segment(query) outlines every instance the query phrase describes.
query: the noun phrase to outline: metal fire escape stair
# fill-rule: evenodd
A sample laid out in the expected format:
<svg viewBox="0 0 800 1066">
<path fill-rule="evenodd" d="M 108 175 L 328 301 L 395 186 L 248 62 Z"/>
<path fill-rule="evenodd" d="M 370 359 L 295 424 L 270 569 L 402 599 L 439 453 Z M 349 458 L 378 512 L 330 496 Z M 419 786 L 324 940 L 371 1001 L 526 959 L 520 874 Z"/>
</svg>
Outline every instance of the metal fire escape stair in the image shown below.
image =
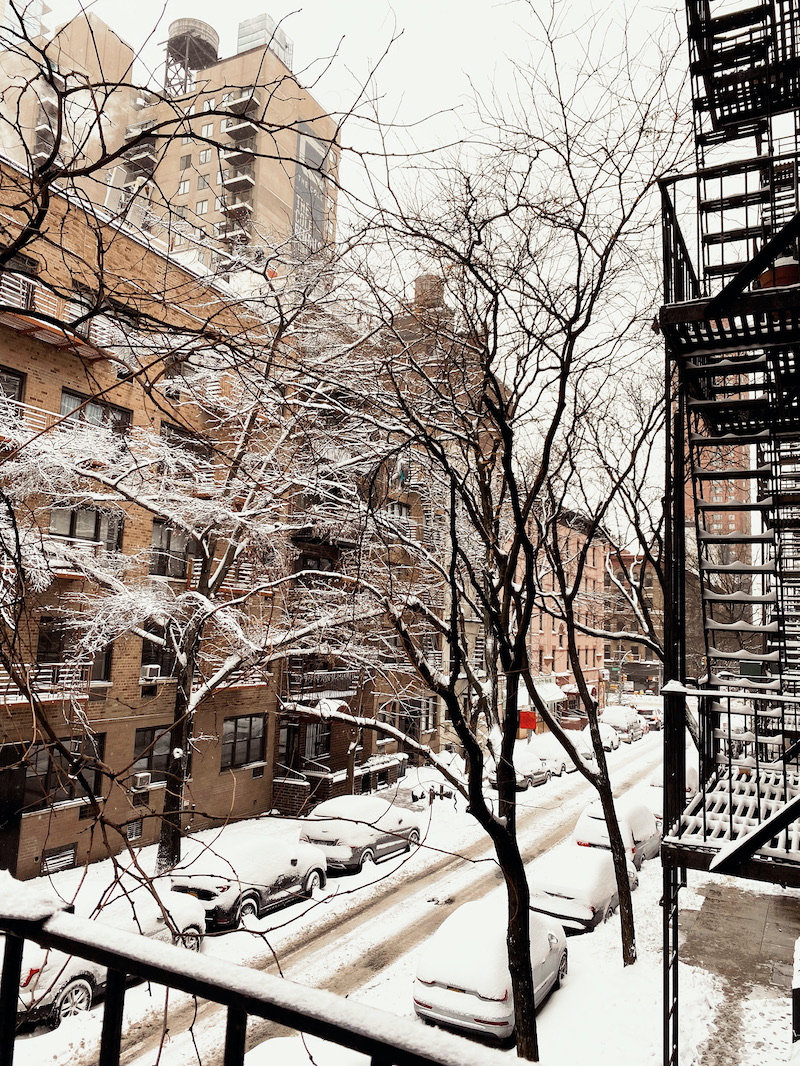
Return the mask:
<svg viewBox="0 0 800 1066">
<path fill-rule="evenodd" d="M 800 150 L 800 3 L 796 0 L 686 0 L 697 168 L 695 174 L 662 182 L 666 300 L 659 320 L 676 378 L 669 493 L 672 508 L 671 541 L 698 586 L 705 639 L 705 676 L 699 679 L 700 789 L 687 805 L 685 794 L 685 731 L 679 717 L 665 723 L 666 813 L 664 856 L 664 1064 L 678 1064 L 678 896 L 685 868 L 709 869 L 716 859 L 727 872 L 800 885 L 800 763 L 800 333 L 800 202 L 797 197 Z M 678 609 L 669 613 L 665 644 L 670 651 L 666 676 L 686 686 L 686 588 L 692 584 L 673 580 L 670 590 Z M 683 705 L 677 692 L 666 697 L 667 711 L 679 715 Z"/>
</svg>

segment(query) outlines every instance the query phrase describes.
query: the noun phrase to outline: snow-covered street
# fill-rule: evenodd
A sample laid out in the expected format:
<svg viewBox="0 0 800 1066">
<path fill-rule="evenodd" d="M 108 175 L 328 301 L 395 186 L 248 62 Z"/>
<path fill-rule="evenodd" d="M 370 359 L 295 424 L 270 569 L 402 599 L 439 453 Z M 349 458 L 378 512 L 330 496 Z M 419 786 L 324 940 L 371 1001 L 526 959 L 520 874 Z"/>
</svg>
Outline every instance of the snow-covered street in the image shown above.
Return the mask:
<svg viewBox="0 0 800 1066">
<path fill-rule="evenodd" d="M 357 874 L 331 877 L 327 890 L 312 901 L 294 905 L 250 925 L 249 929 L 205 939 L 203 953 L 261 968 L 277 970 L 294 981 L 328 989 L 395 1014 L 413 1018 L 411 994 L 416 950 L 454 907 L 471 899 L 496 893 L 502 907 L 497 866 L 461 800 L 436 798 L 424 807 L 428 825 L 423 847 L 415 854 L 394 859 Z M 626 970 L 621 965 L 618 916 L 588 935 L 569 937 L 570 972 L 564 988 L 551 996 L 540 1012 L 539 1026 L 542 1062 L 554 1066 L 583 1066 L 587 1061 L 635 1066 L 661 1062 L 661 870 L 657 862 L 645 863 L 634 898 L 639 962 Z M 568 834 L 589 796 L 581 776 L 572 773 L 520 794 L 520 840 L 526 858 L 533 858 Z M 186 996 L 172 993 L 169 1004 L 168 1035 L 158 1060 L 166 1066 L 219 1062 L 222 1015 L 208 1003 L 196 1009 Z M 20 1065 L 87 1066 L 94 1062 L 102 1012 L 96 1008 L 86 1017 L 68 1022 L 52 1033 L 40 1028 L 18 1040 L 16 1062 Z M 155 1062 L 162 1039 L 164 1002 L 161 990 L 140 986 L 129 989 L 123 1062 L 143 1066 Z M 723 990 L 719 981 L 703 971 L 682 966 L 684 1051 L 702 1048 Z M 660 736 L 651 734 L 638 743 L 609 754 L 609 762 L 617 793 L 630 788 L 642 795 L 660 761 Z M 772 1043 L 789 1049 L 788 997 L 742 1003 L 751 1020 L 760 1020 Z M 402 782 L 402 794 L 419 793 L 438 780 L 430 770 L 419 770 Z M 275 1027 L 256 1021 L 249 1036 L 254 1043 L 279 1035 Z M 77 881 L 77 870 L 55 876 L 52 883 L 67 895 Z M 702 901 L 691 888 L 684 895 L 683 908 L 698 908 Z M 89 880 L 108 876 L 101 863 L 89 871 Z M 701 1066 L 702 1056 L 689 1060 Z"/>
</svg>

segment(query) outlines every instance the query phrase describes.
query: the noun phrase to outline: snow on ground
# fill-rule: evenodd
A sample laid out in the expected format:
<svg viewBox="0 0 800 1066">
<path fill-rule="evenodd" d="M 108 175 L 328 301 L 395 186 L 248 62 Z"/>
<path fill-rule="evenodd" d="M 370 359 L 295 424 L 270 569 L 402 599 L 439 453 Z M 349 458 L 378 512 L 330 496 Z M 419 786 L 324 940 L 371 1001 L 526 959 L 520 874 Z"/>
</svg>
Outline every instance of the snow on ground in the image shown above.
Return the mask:
<svg viewBox="0 0 800 1066">
<path fill-rule="evenodd" d="M 657 862 L 644 863 L 634 901 L 639 959 L 634 967 L 622 968 L 618 916 L 592 933 L 569 937 L 570 971 L 563 989 L 553 994 L 540 1011 L 539 1026 L 542 1066 L 656 1066 L 662 1062 L 661 995 L 661 870 Z M 399 787 L 401 802 L 411 802 L 413 793 L 427 828 L 423 846 L 415 855 L 398 857 L 358 874 L 332 877 L 324 896 L 280 911 L 244 930 L 205 940 L 204 953 L 247 964 L 274 951 L 279 958 L 304 936 L 365 907 L 385 891 L 385 877 L 400 886 L 408 873 L 431 868 L 456 852 L 468 859 L 443 871 L 436 890 L 444 904 L 463 890 L 494 861 L 480 844 L 481 834 L 459 795 L 439 797 L 440 776 L 428 768 L 410 771 Z M 385 907 L 380 921 L 365 924 L 358 936 L 309 954 L 285 972 L 293 979 L 312 984 L 332 979 L 354 961 L 388 942 L 399 943 L 423 911 L 438 904 L 428 889 Z M 521 841 L 535 844 L 562 826 L 569 830 L 589 797 L 581 787 L 578 774 L 569 774 L 519 795 Z M 90 1015 L 64 1024 L 53 1034 L 40 1028 L 18 1040 L 15 1066 L 63 1066 L 86 1057 L 99 1038 L 102 1012 L 93 1010 Z M 701 1049 L 723 992 L 718 979 L 681 963 L 682 1064 L 702 1066 Z M 739 1066 L 789 1061 L 785 1021 L 788 1003 L 752 994 L 742 1005 L 752 1058 Z M 413 1019 L 411 994 L 416 948 L 349 993 L 349 998 Z M 636 792 L 649 788 L 650 768 L 657 761 L 661 736 L 651 734 L 636 744 L 608 754 L 615 787 L 622 790 L 635 772 L 646 774 Z M 163 990 L 138 985 L 126 995 L 126 1025 L 139 1027 L 163 1011 Z M 110 861 L 84 871 L 67 871 L 49 879 L 68 898 L 83 875 L 95 888 L 112 875 Z M 267 1060 L 285 1066 L 309 1061 L 298 1040 L 269 1049 L 278 1056 L 264 1059 L 268 1044 L 248 1058 L 248 1066 Z M 180 1066 L 199 1062 L 191 1040 L 176 1034 L 160 1055 L 160 1066 Z M 317 1042 L 313 1059 L 321 1066 L 354 1066 L 364 1060 L 341 1051 L 326 1055 Z M 682 908 L 697 909 L 703 899 L 691 887 L 682 893 Z M 153 869 L 155 848 L 147 848 L 138 855 L 144 870 Z M 216 1030 L 199 1041 L 200 1049 L 218 1047 L 221 1037 Z M 296 823 L 286 822 L 285 832 L 296 833 Z M 451 908 L 442 906 L 442 921 Z M 692 874 L 693 886 L 702 882 Z"/>
</svg>

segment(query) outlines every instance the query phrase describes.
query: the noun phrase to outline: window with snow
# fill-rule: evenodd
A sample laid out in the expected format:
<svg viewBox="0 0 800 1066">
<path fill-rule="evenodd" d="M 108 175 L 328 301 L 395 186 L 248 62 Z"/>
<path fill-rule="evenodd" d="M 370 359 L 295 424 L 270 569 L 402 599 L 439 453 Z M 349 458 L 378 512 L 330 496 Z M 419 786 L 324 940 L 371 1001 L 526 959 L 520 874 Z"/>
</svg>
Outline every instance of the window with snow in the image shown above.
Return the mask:
<svg viewBox="0 0 800 1066">
<path fill-rule="evenodd" d="M 223 722 L 220 771 L 239 767 L 258 762 L 263 762 L 265 749 L 265 716 L 262 714 L 227 718 Z"/>
</svg>

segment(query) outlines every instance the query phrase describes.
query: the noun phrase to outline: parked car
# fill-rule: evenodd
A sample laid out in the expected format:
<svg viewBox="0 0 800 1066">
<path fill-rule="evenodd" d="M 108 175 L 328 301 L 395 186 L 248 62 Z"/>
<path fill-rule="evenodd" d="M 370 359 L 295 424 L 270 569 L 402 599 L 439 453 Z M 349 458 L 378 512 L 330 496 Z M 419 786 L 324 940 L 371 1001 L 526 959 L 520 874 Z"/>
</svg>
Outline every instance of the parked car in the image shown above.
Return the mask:
<svg viewBox="0 0 800 1066">
<path fill-rule="evenodd" d="M 644 860 L 658 856 L 662 834 L 653 813 L 640 800 L 623 798 L 615 802 L 620 831 L 625 849 L 638 871 Z M 580 815 L 572 835 L 573 841 L 583 847 L 611 850 L 608 829 L 600 801 L 596 800 L 589 804 Z"/>
<path fill-rule="evenodd" d="M 620 736 L 617 730 L 607 723 L 599 720 L 598 727 L 603 748 L 606 752 L 618 749 L 620 745 Z M 582 734 L 590 748 L 592 743 L 590 728 L 588 725 L 582 732 Z"/>
<path fill-rule="evenodd" d="M 419 844 L 421 834 L 418 819 L 412 811 L 374 795 L 349 795 L 325 801 L 314 808 L 308 816 L 306 826 L 301 833 L 301 840 L 317 845 L 326 856 L 328 869 L 360 870 L 364 865 L 379 861 L 399 852 L 408 851 Z"/>
<path fill-rule="evenodd" d="M 660 731 L 663 727 L 663 712 L 655 707 L 648 707 L 637 706 L 637 712 L 643 720 L 647 722 L 650 729 L 656 731 Z"/>
<path fill-rule="evenodd" d="M 63 1020 L 90 1009 L 94 1000 L 105 988 L 108 972 L 102 965 L 28 942 L 24 949 L 18 997 L 17 1020 L 20 1024 L 44 1021 L 53 1029 Z M 131 888 L 118 884 L 105 894 L 95 908 L 84 910 L 78 903 L 76 911 L 94 919 L 98 924 L 127 932 L 135 932 L 159 940 L 170 941 L 194 951 L 200 951 L 205 923 L 205 914 L 198 900 L 170 891 L 165 883 L 155 883 Z"/>
<path fill-rule="evenodd" d="M 531 907 L 535 912 L 557 919 L 567 932 L 586 932 L 610 918 L 618 906 L 619 901 L 611 851 L 578 848 L 571 844 L 564 844 L 547 852 L 528 866 L 528 877 L 531 893 Z M 629 881 L 632 889 L 638 886 L 638 876 L 634 867 L 629 863 Z"/>
<path fill-rule="evenodd" d="M 552 776 L 561 776 L 565 773 L 570 772 L 570 769 L 576 769 L 572 760 L 567 757 L 564 752 L 560 757 L 547 755 L 541 757 L 541 761 L 544 767 L 549 770 Z"/>
<path fill-rule="evenodd" d="M 523 791 L 530 787 L 545 784 L 550 780 L 553 772 L 547 764 L 545 760 L 536 758 L 535 762 L 530 764 L 523 769 L 515 767 L 515 791 Z M 496 770 L 491 770 L 488 776 L 489 785 L 493 788 L 497 788 L 497 779 Z"/>
<path fill-rule="evenodd" d="M 602 721 L 616 730 L 622 743 L 630 743 L 641 739 L 644 733 L 642 722 L 635 708 L 625 705 L 611 705 L 604 709 L 602 715 Z"/>
<path fill-rule="evenodd" d="M 425 1020 L 452 1029 L 489 1034 L 501 1040 L 512 1039 L 514 1031 L 514 1009 L 506 950 L 506 909 L 497 896 L 464 904 L 451 913 L 424 946 L 418 957 L 413 992 L 414 1011 Z M 552 989 L 560 986 L 567 974 L 568 962 L 566 939 L 562 926 L 551 919 L 531 914 L 530 939 L 534 981 L 534 997 L 537 1008 Z"/>
<path fill-rule="evenodd" d="M 205 926 L 209 932 L 236 928 L 246 917 L 260 918 L 271 911 L 300 899 L 307 899 L 326 884 L 327 866 L 326 856 L 320 848 L 278 832 L 266 819 L 233 825 L 205 840 L 192 839 L 180 864 L 171 874 L 172 891 L 195 896 L 204 908 Z"/>
</svg>

